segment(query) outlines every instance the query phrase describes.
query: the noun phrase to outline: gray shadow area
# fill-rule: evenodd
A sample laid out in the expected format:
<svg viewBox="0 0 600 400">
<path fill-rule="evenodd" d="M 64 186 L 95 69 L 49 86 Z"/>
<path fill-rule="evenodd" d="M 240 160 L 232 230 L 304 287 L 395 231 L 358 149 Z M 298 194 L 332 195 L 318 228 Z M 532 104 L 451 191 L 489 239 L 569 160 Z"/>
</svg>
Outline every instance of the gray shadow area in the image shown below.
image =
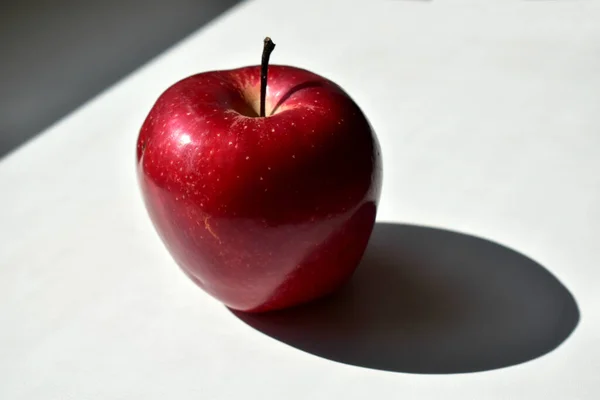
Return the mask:
<svg viewBox="0 0 600 400">
<path fill-rule="evenodd" d="M 522 254 L 496 243 L 472 236 L 450 231 L 410 225 L 377 223 L 362 263 L 349 284 L 331 296 L 309 304 L 286 310 L 264 314 L 249 314 L 234 312 L 242 321 L 269 336 L 303 351 L 338 362 L 374 369 L 411 373 L 430 374 L 466 373 L 502 368 L 532 360 L 553 350 L 569 337 L 579 322 L 580 315 L 574 296 L 544 267 Z"/>
<path fill-rule="evenodd" d="M 21 0 L 4 2 L 0 6 L 0 158 L 88 100 L 235 5 L 240 0 L 118 0 L 88 1 L 66 0 Z"/>
</svg>

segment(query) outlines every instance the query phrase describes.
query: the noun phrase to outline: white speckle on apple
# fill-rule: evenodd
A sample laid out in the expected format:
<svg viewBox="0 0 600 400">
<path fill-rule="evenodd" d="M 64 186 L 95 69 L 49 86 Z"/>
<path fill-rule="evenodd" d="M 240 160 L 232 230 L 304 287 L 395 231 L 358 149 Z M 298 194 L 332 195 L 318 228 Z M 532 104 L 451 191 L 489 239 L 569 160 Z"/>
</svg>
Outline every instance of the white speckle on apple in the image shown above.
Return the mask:
<svg viewBox="0 0 600 400">
<path fill-rule="evenodd" d="M 246 156 L 246 160 L 249 160 L 251 158 L 248 156 Z"/>
<path fill-rule="evenodd" d="M 191 115 L 191 112 L 187 112 L 186 115 L 189 116 Z"/>
<path fill-rule="evenodd" d="M 266 168 L 269 170 L 271 170 L 271 167 L 269 166 Z"/>
<path fill-rule="evenodd" d="M 230 141 L 229 140 L 228 145 L 233 145 L 233 143 L 234 142 Z"/>
<path fill-rule="evenodd" d="M 272 130 L 271 128 L 271 132 L 275 132 L 275 131 L 274 127 Z"/>
<path fill-rule="evenodd" d="M 295 155 L 293 153 L 292 158 L 294 158 L 295 160 Z"/>
<path fill-rule="evenodd" d="M 163 176 L 165 174 L 162 172 L 161 171 L 160 176 Z"/>
<path fill-rule="evenodd" d="M 183 168 L 181 167 L 180 166 L 179 171 L 182 172 Z"/>
<path fill-rule="evenodd" d="M 259 179 L 262 181 L 263 179 L 262 175 Z"/>
</svg>

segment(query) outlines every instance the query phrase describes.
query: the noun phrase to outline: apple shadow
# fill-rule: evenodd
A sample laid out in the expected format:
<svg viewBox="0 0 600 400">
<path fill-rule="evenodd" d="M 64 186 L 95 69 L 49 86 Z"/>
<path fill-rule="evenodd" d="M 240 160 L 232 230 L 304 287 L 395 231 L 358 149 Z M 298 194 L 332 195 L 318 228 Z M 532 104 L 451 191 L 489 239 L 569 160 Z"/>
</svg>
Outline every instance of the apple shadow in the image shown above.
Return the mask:
<svg viewBox="0 0 600 400">
<path fill-rule="evenodd" d="M 574 297 L 549 271 L 529 258 L 497 243 L 456 232 L 425 227 L 377 222 L 362 262 L 351 281 L 331 296 L 296 308 L 264 314 L 233 313 L 242 321 L 269 336 L 296 348 L 333 361 L 374 369 L 411 373 L 434 374 L 463 373 L 490 370 L 522 363 L 536 358 L 553 350 L 569 337 L 578 324 L 580 315 Z"/>
</svg>

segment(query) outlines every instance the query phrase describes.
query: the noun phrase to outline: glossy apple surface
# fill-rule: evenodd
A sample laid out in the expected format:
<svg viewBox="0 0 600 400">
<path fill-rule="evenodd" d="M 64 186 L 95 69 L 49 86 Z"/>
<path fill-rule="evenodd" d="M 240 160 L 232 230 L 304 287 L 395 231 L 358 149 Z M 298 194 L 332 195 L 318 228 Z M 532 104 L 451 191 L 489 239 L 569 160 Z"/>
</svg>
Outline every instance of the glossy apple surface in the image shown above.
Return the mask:
<svg viewBox="0 0 600 400">
<path fill-rule="evenodd" d="M 272 65 L 269 69 L 266 103 L 266 117 L 258 117 L 260 94 L 260 66 L 198 74 L 179 81 L 161 94 L 144 122 L 137 142 L 137 165 L 139 181 L 147 210 L 158 233 L 177 263 L 189 277 L 207 292 L 231 308 L 243 311 L 258 312 L 284 308 L 308 301 L 332 292 L 350 277 L 361 259 L 374 224 L 382 177 L 380 149 L 375 134 L 365 116 L 349 96 L 336 84 L 311 72 L 293 67 Z"/>
</svg>

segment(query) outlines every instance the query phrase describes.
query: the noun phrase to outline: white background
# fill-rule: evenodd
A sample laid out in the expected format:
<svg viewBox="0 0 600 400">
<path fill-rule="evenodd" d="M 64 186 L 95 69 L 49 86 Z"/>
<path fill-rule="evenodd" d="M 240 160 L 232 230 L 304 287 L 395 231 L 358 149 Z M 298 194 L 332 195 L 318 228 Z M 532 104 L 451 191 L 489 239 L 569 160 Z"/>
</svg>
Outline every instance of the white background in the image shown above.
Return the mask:
<svg viewBox="0 0 600 400">
<path fill-rule="evenodd" d="M 372 2 L 308 2 L 256 1 L 242 4 L 87 104 L 0 163 L 0 399 L 363 399 L 368 398 L 483 399 L 592 399 L 600 396 L 600 347 L 600 296 L 595 286 L 599 279 L 600 195 L 600 2 L 592 0 L 447 2 L 393 0 Z M 290 347 L 247 326 L 195 286 L 179 272 L 153 230 L 142 204 L 135 177 L 134 149 L 138 128 L 158 95 L 171 83 L 192 73 L 258 63 L 264 35 L 269 34 L 278 45 L 271 62 L 301 66 L 333 79 L 350 93 L 370 119 L 380 139 L 384 158 L 384 188 L 378 220 L 434 226 L 475 235 L 509 246 L 541 263 L 566 286 L 578 302 L 582 320 L 572 335 L 556 350 L 526 363 L 495 370 L 463 374 L 434 375 L 387 372 L 333 362 Z"/>
</svg>

